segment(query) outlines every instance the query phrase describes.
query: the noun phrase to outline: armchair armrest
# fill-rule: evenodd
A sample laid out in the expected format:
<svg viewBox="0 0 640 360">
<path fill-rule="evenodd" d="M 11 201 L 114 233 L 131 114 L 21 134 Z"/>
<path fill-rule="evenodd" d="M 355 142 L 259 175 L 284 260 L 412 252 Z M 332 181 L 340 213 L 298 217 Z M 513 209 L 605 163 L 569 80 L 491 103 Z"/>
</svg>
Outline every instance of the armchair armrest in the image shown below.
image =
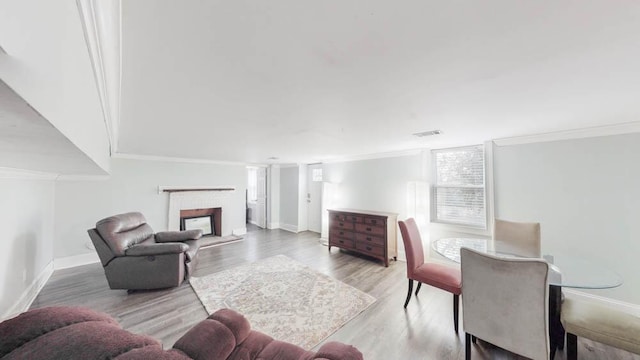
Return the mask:
<svg viewBox="0 0 640 360">
<path fill-rule="evenodd" d="M 175 253 L 177 254 L 186 252 L 189 248 L 188 244 L 180 243 L 158 243 L 160 244 L 141 245 L 137 245 L 130 248 L 125 251 L 125 255 L 130 256 L 144 256 L 155 255 L 170 254 Z"/>
<path fill-rule="evenodd" d="M 177 242 L 189 240 L 196 240 L 202 238 L 203 231 L 199 229 L 195 230 L 175 231 L 167 231 L 159 232 L 155 234 L 155 238 L 156 242 L 160 243 L 173 242 Z"/>
</svg>

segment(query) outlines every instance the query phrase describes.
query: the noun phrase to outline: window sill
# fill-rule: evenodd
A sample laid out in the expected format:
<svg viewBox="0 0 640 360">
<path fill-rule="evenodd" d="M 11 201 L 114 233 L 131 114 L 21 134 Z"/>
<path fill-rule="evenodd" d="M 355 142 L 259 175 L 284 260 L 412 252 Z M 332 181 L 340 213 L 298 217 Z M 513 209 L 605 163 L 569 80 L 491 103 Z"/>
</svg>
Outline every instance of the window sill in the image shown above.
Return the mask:
<svg viewBox="0 0 640 360">
<path fill-rule="evenodd" d="M 471 235 L 480 236 L 484 236 L 489 237 L 492 235 L 490 229 L 484 229 L 471 227 L 463 225 L 459 225 L 446 223 L 434 222 L 429 222 L 432 229 L 443 232 L 452 232 Z"/>
</svg>

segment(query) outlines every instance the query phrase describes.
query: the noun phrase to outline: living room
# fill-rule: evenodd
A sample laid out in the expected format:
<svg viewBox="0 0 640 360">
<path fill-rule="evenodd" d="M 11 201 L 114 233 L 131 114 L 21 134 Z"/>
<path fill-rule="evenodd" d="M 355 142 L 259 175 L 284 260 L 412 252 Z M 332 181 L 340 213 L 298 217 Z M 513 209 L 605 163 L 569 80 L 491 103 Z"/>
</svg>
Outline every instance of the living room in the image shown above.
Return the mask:
<svg viewBox="0 0 640 360">
<path fill-rule="evenodd" d="M 90 1 L 34 2 L 7 1 L 0 12 L 0 115 L 2 123 L 0 173 L 0 222 L 3 228 L 0 280 L 0 315 L 5 319 L 26 310 L 53 276 L 89 267 L 88 279 L 97 280 L 98 257 L 86 232 L 100 219 L 129 211 L 141 211 L 155 231 L 169 230 L 169 194 L 161 188 L 233 187 L 225 197 L 221 228 L 224 235 L 241 235 L 244 244 L 224 245 L 199 260 L 203 273 L 220 267 L 201 265 L 208 260 L 231 266 L 257 259 L 255 254 L 228 254 L 230 261 L 219 260 L 225 249 L 245 249 L 258 236 L 245 233 L 247 165 L 267 169 L 267 231 L 300 236 L 306 242 L 306 168 L 320 162 L 327 193 L 323 209 L 346 208 L 396 213 L 400 221 L 414 216 L 420 224 L 428 261 L 449 264 L 430 247 L 434 240 L 453 237 L 490 238 L 492 218 L 541 223 L 543 251 L 571 251 L 613 270 L 625 281 L 620 287 L 595 290 L 570 290 L 566 294 L 640 314 L 640 280 L 637 276 L 640 194 L 635 181 L 640 174 L 639 75 L 637 69 L 640 7 L 624 1 L 558 4 L 554 2 L 427 4 L 312 4 L 307 10 L 293 3 L 222 4 L 111 1 L 99 6 Z M 434 183 L 433 150 L 484 145 L 487 225 L 478 230 L 432 222 L 431 187 Z M 402 238 L 398 236 L 398 262 L 391 262 L 388 272 L 373 260 L 360 265 L 376 274 L 373 296 L 392 296 L 400 313 L 406 290 Z M 364 260 L 351 254 L 322 247 L 301 255 L 317 270 L 338 271 L 323 262 L 334 258 Z M 421 294 L 423 303 L 408 311 L 417 318 L 434 302 L 442 312 L 451 312 L 448 296 L 442 300 L 434 289 Z M 439 338 L 443 347 L 453 346 L 452 359 L 462 350 L 450 330 L 450 313 L 442 316 L 442 334 L 414 333 Z M 381 348 L 366 343 L 353 343 L 369 357 Z M 327 240 L 327 218 L 312 242 Z M 100 34 L 91 34 L 91 21 L 103 21 Z M 419 138 L 412 134 L 441 129 L 442 134 Z M 417 346 L 428 358 L 434 351 L 410 341 L 407 346 Z M 363 339 L 346 331 L 337 340 Z M 373 319 L 377 330 L 384 327 L 382 316 Z M 390 312 L 388 322 L 407 321 Z M 270 253 L 291 255 L 291 248 Z M 367 309 L 357 324 L 366 325 Z M 348 284 L 348 273 L 335 276 Z M 175 290 L 183 296 L 188 283 Z M 128 293 L 104 288 L 123 297 Z M 407 329 L 394 329 L 407 338 Z"/>
</svg>

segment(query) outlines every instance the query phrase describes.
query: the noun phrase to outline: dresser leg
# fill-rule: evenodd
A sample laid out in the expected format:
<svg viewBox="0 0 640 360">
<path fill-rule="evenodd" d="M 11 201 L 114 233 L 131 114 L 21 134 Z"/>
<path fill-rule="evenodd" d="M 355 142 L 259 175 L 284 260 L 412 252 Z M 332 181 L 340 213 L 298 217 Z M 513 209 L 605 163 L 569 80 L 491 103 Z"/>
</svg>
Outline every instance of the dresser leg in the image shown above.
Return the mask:
<svg viewBox="0 0 640 360">
<path fill-rule="evenodd" d="M 328 250 L 330 253 L 331 249 L 331 245 L 328 245 Z"/>
</svg>

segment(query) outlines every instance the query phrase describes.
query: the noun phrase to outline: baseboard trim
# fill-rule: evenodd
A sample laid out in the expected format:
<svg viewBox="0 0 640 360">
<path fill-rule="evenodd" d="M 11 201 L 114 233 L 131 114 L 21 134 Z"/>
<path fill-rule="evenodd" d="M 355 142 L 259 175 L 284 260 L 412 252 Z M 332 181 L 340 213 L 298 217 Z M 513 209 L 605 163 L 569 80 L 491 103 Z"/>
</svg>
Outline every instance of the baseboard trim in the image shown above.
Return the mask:
<svg viewBox="0 0 640 360">
<path fill-rule="evenodd" d="M 272 223 L 268 223 L 267 228 L 270 229 L 279 229 L 280 227 L 280 223 L 276 222 L 270 222 Z"/>
<path fill-rule="evenodd" d="M 233 229 L 232 234 L 236 236 L 241 236 L 246 234 L 247 232 L 247 228 L 245 227 L 241 228 Z"/>
<path fill-rule="evenodd" d="M 298 233 L 298 227 L 294 225 L 280 223 L 279 226 L 280 229 L 291 232 L 296 233 Z"/>
<path fill-rule="evenodd" d="M 57 270 L 75 267 L 90 264 L 97 263 L 100 261 L 97 253 L 86 253 L 83 254 L 65 257 L 59 258 L 55 258 L 53 262 L 54 264 L 54 269 Z"/>
<path fill-rule="evenodd" d="M 563 288 L 563 292 L 567 297 L 584 301 L 595 303 L 619 310 L 636 316 L 640 316 L 640 305 L 630 303 L 596 295 L 577 290 Z"/>
<path fill-rule="evenodd" d="M 54 271 L 54 261 L 49 262 L 38 276 L 23 293 L 15 304 L 6 313 L 2 315 L 1 321 L 11 318 L 25 311 L 27 311 L 37 296 L 50 278 Z"/>
</svg>

